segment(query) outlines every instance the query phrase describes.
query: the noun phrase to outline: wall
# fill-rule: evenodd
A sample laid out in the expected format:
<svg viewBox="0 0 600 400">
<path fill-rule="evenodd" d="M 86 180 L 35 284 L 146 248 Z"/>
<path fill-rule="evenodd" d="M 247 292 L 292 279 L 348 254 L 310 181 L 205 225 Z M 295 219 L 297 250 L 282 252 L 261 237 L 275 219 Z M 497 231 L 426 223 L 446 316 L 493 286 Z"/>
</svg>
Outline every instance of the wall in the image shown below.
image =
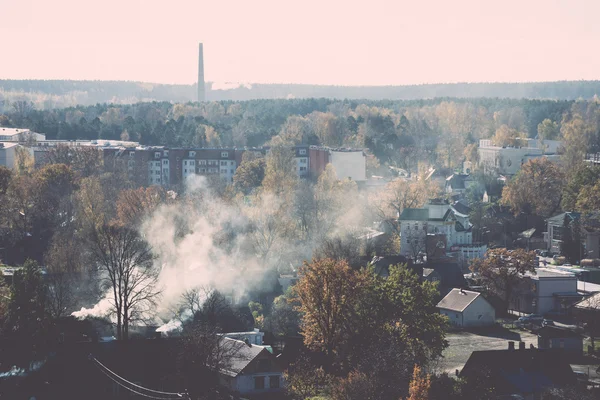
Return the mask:
<svg viewBox="0 0 600 400">
<path fill-rule="evenodd" d="M 255 373 L 257 374 L 239 375 L 236 379 L 235 389 L 241 394 L 250 394 L 267 393 L 278 392 L 283 391 L 284 387 L 284 381 L 282 377 L 282 373 Z M 255 377 L 260 377 L 264 377 L 265 386 L 264 389 L 255 389 Z M 277 376 L 279 381 L 279 388 L 270 388 L 270 376 Z"/>
<path fill-rule="evenodd" d="M 543 349 L 547 348 L 556 349 L 562 349 L 566 352 L 578 354 L 583 354 L 583 340 L 581 337 L 557 338 L 543 338 L 540 336 L 538 336 L 538 348 Z"/>
<path fill-rule="evenodd" d="M 336 172 L 338 179 L 343 180 L 349 178 L 357 182 L 366 181 L 366 158 L 363 151 L 340 151 L 330 150 L 330 161 Z"/>
<path fill-rule="evenodd" d="M 15 157 L 17 145 L 5 144 L 6 147 L 0 148 L 0 165 L 4 166 L 10 169 L 14 168 Z"/>
<path fill-rule="evenodd" d="M 495 310 L 482 296 L 478 296 L 463 312 L 463 317 L 464 321 L 463 323 L 464 327 L 474 327 L 489 326 L 495 324 Z"/>
<path fill-rule="evenodd" d="M 554 293 L 577 293 L 577 277 L 564 276 L 566 277 L 554 278 L 539 278 L 537 281 L 537 314 L 543 314 L 555 309 L 555 300 Z"/>
<path fill-rule="evenodd" d="M 463 314 L 459 312 L 451 310 L 444 309 L 440 309 L 440 314 L 447 316 L 449 320 L 450 325 L 453 326 L 458 327 L 462 327 L 463 325 Z"/>
</svg>

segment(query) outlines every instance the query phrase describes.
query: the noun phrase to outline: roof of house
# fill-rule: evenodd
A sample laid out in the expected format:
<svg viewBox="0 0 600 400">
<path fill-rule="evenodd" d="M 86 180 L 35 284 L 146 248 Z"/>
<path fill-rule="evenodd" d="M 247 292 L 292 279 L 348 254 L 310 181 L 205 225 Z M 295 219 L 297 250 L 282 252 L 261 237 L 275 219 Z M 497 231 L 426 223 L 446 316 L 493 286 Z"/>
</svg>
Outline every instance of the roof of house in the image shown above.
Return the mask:
<svg viewBox="0 0 600 400">
<path fill-rule="evenodd" d="M 503 393 L 529 393 L 538 392 L 547 387 L 554 386 L 560 387 L 576 383 L 576 378 L 569 363 L 565 359 L 561 352 L 551 349 L 518 349 L 514 350 L 498 350 L 474 351 L 460 373 L 460 377 L 476 376 L 487 370 L 495 384 L 496 388 L 500 389 Z"/>
<path fill-rule="evenodd" d="M 478 297 L 482 295 L 477 292 L 466 290 L 454 288 L 437 304 L 437 307 L 458 312 L 462 312 Z"/>
<path fill-rule="evenodd" d="M 467 175 L 458 174 L 454 174 L 446 178 L 446 183 L 451 189 L 456 190 L 465 189 L 465 179 L 469 176 Z"/>
<path fill-rule="evenodd" d="M 600 293 L 596 293 L 584 299 L 575 304 L 574 305 L 573 307 L 580 310 L 587 310 L 600 311 Z"/>
<path fill-rule="evenodd" d="M 571 221 L 579 219 L 580 215 L 580 213 L 576 212 L 564 212 L 548 219 L 547 222 L 553 225 L 558 225 L 562 226 L 564 223 L 565 217 L 569 217 Z"/>
<path fill-rule="evenodd" d="M 458 212 L 459 213 L 467 216 L 471 213 L 472 209 L 459 200 L 460 201 L 457 201 L 452 204 L 452 208 Z"/>
<path fill-rule="evenodd" d="M 434 272 L 435 272 L 435 270 L 431 268 L 424 268 L 423 271 L 423 277 L 426 278 Z"/>
<path fill-rule="evenodd" d="M 440 261 L 436 261 L 427 262 L 427 268 L 431 268 L 435 270 L 440 278 L 440 288 L 455 288 L 466 287 L 466 282 L 462 271 L 460 267 L 456 262 Z"/>
<path fill-rule="evenodd" d="M 229 376 L 234 377 L 238 376 L 248 365 L 262 353 L 264 352 L 271 355 L 265 346 L 251 345 L 239 340 L 223 337 L 221 343 L 223 350 L 226 354 L 231 354 L 226 366 L 221 368 L 221 372 Z"/>
<path fill-rule="evenodd" d="M 551 268 L 536 268 L 536 274 L 526 273 L 526 276 L 530 277 L 531 279 L 535 279 L 539 280 L 541 278 L 559 278 L 572 279 L 576 279 L 575 274 L 568 272 L 555 269 Z"/>
<path fill-rule="evenodd" d="M 582 338 L 582 335 L 573 331 L 573 330 L 566 328 L 562 328 L 554 326 L 544 326 L 536 331 L 537 335 L 547 338 Z"/>
<path fill-rule="evenodd" d="M 405 208 L 402 212 L 399 219 L 402 221 L 427 221 L 429 218 L 429 209 L 425 208 Z"/>
</svg>

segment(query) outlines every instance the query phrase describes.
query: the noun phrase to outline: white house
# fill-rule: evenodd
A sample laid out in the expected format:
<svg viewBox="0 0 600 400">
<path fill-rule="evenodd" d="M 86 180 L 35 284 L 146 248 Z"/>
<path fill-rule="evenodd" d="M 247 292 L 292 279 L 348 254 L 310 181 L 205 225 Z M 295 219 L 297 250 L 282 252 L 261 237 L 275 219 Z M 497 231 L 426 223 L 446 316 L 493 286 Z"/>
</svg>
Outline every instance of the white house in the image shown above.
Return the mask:
<svg viewBox="0 0 600 400">
<path fill-rule="evenodd" d="M 263 344 L 264 332 L 262 332 L 256 328 L 252 331 L 246 332 L 236 332 L 226 333 L 222 335 L 228 338 L 244 341 L 248 341 L 250 344 L 262 346 Z"/>
<path fill-rule="evenodd" d="M 10 169 L 14 168 L 15 161 L 16 157 L 16 150 L 19 146 L 19 144 L 15 142 L 0 142 L 0 166 L 6 167 Z"/>
<path fill-rule="evenodd" d="M 329 149 L 329 155 L 330 163 L 332 164 L 339 180 L 349 179 L 358 182 L 363 182 L 367 180 L 366 175 L 366 156 L 363 150 L 349 149 Z"/>
<path fill-rule="evenodd" d="M 429 201 L 425 207 L 420 209 L 408 208 L 403 211 L 399 218 L 401 233 L 401 246 L 400 255 L 416 258 L 419 253 L 430 254 L 432 249 L 428 249 L 427 235 L 443 235 L 447 238 L 444 244 L 441 240 L 438 245 L 444 247 L 445 253 L 465 261 L 475 258 L 482 258 L 487 249 L 485 245 L 473 243 L 472 238 L 472 225 L 469 220 L 470 208 L 459 202 L 450 203 L 444 200 L 435 199 Z"/>
<path fill-rule="evenodd" d="M 510 308 L 516 311 L 528 313 L 544 314 L 551 311 L 560 312 L 566 311 L 570 305 L 579 300 L 581 296 L 578 292 L 577 288 L 578 282 L 576 275 L 571 273 L 552 268 L 537 268 L 535 274 L 527 273 L 523 278 L 518 290 L 515 290 L 510 301 Z"/>
<path fill-rule="evenodd" d="M 454 288 L 436 305 L 440 310 L 440 314 L 447 315 L 451 325 L 458 327 L 480 327 L 493 325 L 495 322 L 495 309 L 480 293 L 472 291 Z"/>
<path fill-rule="evenodd" d="M 221 346 L 225 353 L 232 356 L 219 372 L 219 383 L 229 390 L 242 396 L 254 396 L 264 394 L 280 393 L 284 391 L 285 384 L 283 376 L 283 370 L 278 364 L 274 355 L 268 350 L 266 346 L 255 345 L 251 343 L 224 337 L 222 340 Z"/>
<path fill-rule="evenodd" d="M 536 139 L 520 139 L 520 146 L 496 146 L 492 144 L 492 140 L 486 139 L 481 139 L 479 145 L 479 164 L 487 171 L 495 171 L 503 175 L 514 175 L 520 170 L 521 165 L 534 158 L 546 157 L 552 160 L 558 160 L 557 152 L 562 143 L 561 141 L 546 140 L 541 143 Z"/>
</svg>

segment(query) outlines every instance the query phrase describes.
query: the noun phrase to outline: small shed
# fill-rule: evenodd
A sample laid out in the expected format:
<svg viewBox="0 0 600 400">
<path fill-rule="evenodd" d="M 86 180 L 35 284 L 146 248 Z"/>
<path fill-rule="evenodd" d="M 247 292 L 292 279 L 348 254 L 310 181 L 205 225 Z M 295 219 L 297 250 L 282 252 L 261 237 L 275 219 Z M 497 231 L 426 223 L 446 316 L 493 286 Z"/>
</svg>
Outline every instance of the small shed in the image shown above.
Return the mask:
<svg viewBox="0 0 600 400">
<path fill-rule="evenodd" d="M 572 355 L 583 355 L 583 336 L 575 332 L 570 329 L 553 326 L 546 326 L 541 328 L 537 331 L 538 339 L 538 348 L 543 349 L 559 349 Z"/>
<path fill-rule="evenodd" d="M 493 325 L 495 322 L 495 309 L 480 293 L 468 290 L 453 288 L 437 305 L 441 314 L 446 315 L 449 319 L 451 325 L 464 328 L 473 327 L 481 327 Z"/>
</svg>

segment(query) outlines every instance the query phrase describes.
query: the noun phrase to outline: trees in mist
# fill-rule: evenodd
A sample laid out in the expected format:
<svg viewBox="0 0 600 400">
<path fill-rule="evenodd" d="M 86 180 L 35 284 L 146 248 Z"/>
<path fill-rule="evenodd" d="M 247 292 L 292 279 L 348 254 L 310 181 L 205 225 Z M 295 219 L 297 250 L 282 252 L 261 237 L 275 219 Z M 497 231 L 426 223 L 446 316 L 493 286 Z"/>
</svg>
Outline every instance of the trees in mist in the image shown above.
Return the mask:
<svg viewBox="0 0 600 400">
<path fill-rule="evenodd" d="M 142 321 L 151 315 L 160 294 L 157 284 L 158 273 L 153 264 L 154 256 L 150 247 L 136 231 L 130 228 L 111 225 L 104 225 L 92 236 L 92 257 L 104 275 L 105 286 L 109 294 L 108 298 L 112 307 L 117 320 L 116 325 L 117 338 L 127 340 L 129 332 L 129 326 L 132 321 Z"/>
</svg>

